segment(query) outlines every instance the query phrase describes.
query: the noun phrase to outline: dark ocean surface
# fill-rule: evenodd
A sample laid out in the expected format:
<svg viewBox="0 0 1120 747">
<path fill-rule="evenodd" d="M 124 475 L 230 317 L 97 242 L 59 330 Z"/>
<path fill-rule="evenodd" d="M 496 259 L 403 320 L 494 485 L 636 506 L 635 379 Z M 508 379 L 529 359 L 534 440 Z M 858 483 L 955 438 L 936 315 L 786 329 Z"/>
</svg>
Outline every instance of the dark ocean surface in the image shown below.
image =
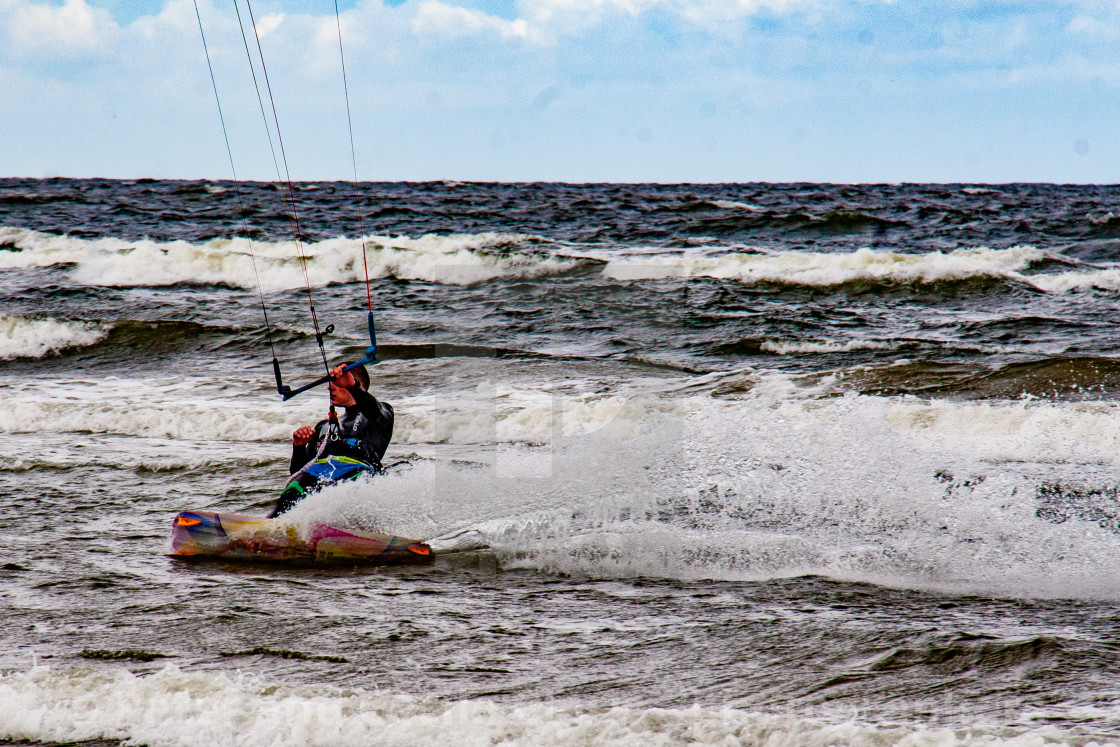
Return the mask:
<svg viewBox="0 0 1120 747">
<path fill-rule="evenodd" d="M 0 179 L 0 738 L 51 741 L 107 739 L 154 745 L 249 744 L 1078 744 L 1120 743 L 1120 188 L 1046 185 L 830 185 L 296 184 L 299 248 L 282 191 L 273 185 L 212 182 Z M 399 413 L 388 460 L 411 463 L 379 478 L 332 487 L 302 502 L 293 518 L 430 539 L 463 532 L 492 546 L 499 566 L 308 569 L 185 562 L 166 557 L 171 518 L 184 508 L 265 513 L 286 480 L 291 430 L 325 417 L 325 390 L 282 402 L 273 389 L 270 340 L 292 385 L 323 373 L 308 313 L 307 278 L 332 362 L 361 355 L 367 305 L 363 245 L 382 354 L 370 389 Z"/>
</svg>

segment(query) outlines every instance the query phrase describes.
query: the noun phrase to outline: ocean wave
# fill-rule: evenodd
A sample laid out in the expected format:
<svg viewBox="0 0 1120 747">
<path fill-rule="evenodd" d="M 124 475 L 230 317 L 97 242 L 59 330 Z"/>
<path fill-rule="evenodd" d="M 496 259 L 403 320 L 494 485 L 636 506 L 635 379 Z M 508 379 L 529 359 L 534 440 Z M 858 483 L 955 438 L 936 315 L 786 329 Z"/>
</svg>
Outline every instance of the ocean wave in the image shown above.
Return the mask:
<svg viewBox="0 0 1120 747">
<path fill-rule="evenodd" d="M 88 433 L 171 439 L 190 442 L 211 441 L 280 441 L 288 439 L 295 426 L 317 420 L 319 414 L 306 403 L 281 408 L 264 406 L 243 396 L 243 391 L 221 391 L 208 379 L 165 379 L 160 383 L 144 380 L 107 378 L 96 381 L 59 381 L 43 380 L 25 383 L 0 401 L 0 433 Z"/>
<path fill-rule="evenodd" d="M 530 279 L 561 275 L 584 265 L 602 265 L 601 276 L 624 281 L 701 277 L 736 280 L 742 283 L 824 287 L 856 282 L 903 284 L 923 284 L 981 279 L 1021 282 L 1052 293 L 1089 289 L 1120 290 L 1120 270 L 1105 267 L 1044 274 L 1025 272 L 1038 263 L 1057 261 L 1068 265 L 1074 262 L 1026 245 L 1002 249 L 977 248 L 922 254 L 908 254 L 864 248 L 852 253 L 770 252 L 751 247 L 716 253 L 710 248 L 665 253 L 663 249 L 636 246 L 610 249 L 542 248 L 538 238 L 518 234 L 484 233 L 456 235 L 426 235 L 418 238 L 373 236 L 365 241 L 370 278 L 390 277 L 452 285 L 466 285 L 500 279 Z M 0 228 L 0 269 L 69 266 L 72 280 L 84 286 L 161 286 L 179 284 L 219 285 L 250 290 L 259 286 L 267 292 L 303 287 L 306 278 L 293 242 L 265 242 L 223 238 L 202 242 L 105 239 L 85 239 L 14 228 Z M 361 239 L 338 238 L 303 244 L 308 282 L 315 287 L 363 280 Z"/>
<path fill-rule="evenodd" d="M 622 438 L 633 436 L 648 422 L 680 417 L 680 403 L 658 397 L 636 397 L 623 394 L 592 394 L 556 396 L 543 389 L 504 387 L 493 392 L 477 391 L 458 393 L 451 396 L 412 398 L 401 403 L 396 436 L 406 443 L 442 443 L 465 444 L 516 443 L 540 444 L 552 442 L 553 438 L 599 432 Z M 453 411 L 446 407 L 447 400 L 457 403 Z"/>
<path fill-rule="evenodd" d="M 140 472 L 178 472 L 186 470 L 212 469 L 216 467 L 245 469 L 268 466 L 282 461 L 287 465 L 288 455 L 263 455 L 258 458 L 231 456 L 229 448 L 224 453 L 193 458 L 174 455 L 163 457 L 153 455 L 103 454 L 57 456 L 45 456 L 33 451 L 10 457 L 0 465 L 0 472 L 26 472 L 34 470 L 69 470 L 79 467 L 96 467 L 118 470 L 124 469 Z M 171 447 L 167 451 L 175 451 L 178 447 Z"/>
<path fill-rule="evenodd" d="M 889 350 L 893 347 L 890 343 L 870 340 L 828 341 L 805 341 L 801 342 L 785 341 L 767 341 L 762 342 L 759 348 L 763 351 L 776 353 L 780 355 L 811 353 L 825 353 L 848 352 L 863 350 Z"/>
<path fill-rule="evenodd" d="M 53 319 L 35 319 L 10 315 L 0 315 L 0 360 L 20 358 L 39 358 L 71 348 L 94 345 L 107 336 L 108 330 L 101 326 L 83 322 L 62 321 Z"/>
<path fill-rule="evenodd" d="M 712 200 L 708 203 L 720 209 L 735 210 L 744 210 L 754 212 L 758 212 L 764 210 L 764 208 L 746 203 L 732 200 Z"/>
<path fill-rule="evenodd" d="M 906 254 L 864 248 L 852 253 L 786 252 L 767 254 L 733 252 L 720 255 L 693 253 L 653 256 L 611 258 L 602 271 L 603 275 L 618 280 L 633 280 L 696 277 L 731 279 L 750 284 L 765 283 L 825 287 L 860 281 L 866 282 L 908 284 L 966 280 L 974 278 L 1014 279 L 1032 283 L 1049 283 L 1052 276 L 1025 276 L 1020 274 L 1034 263 L 1048 259 L 1050 255 L 1031 246 L 1016 246 L 1008 249 L 960 249 L 948 253 Z"/>
<path fill-rule="evenodd" d="M 795 286 L 826 287 L 858 282 L 903 285 L 976 280 L 1010 281 L 1025 284 L 1049 293 L 1061 293 L 1079 290 L 1120 290 L 1120 269 L 1110 268 L 1078 269 L 1048 273 L 1029 273 L 1032 266 L 1049 262 L 1068 266 L 1076 264 L 1073 260 L 1048 253 L 1031 246 L 1021 245 L 1005 249 L 974 248 L 955 250 L 949 253 L 905 254 L 864 248 L 849 254 L 810 252 L 789 252 L 767 253 L 755 249 L 714 254 L 709 250 L 668 254 L 648 253 L 628 253 L 623 256 L 602 255 L 604 276 L 619 280 L 634 280 L 701 277 L 736 280 L 748 284 L 768 283 Z"/>
<path fill-rule="evenodd" d="M 905 220 L 882 217 L 873 212 L 856 209 L 833 209 L 814 214 L 802 206 L 785 205 L 784 209 L 763 207 L 730 200 L 706 200 L 688 203 L 680 209 L 688 213 L 699 213 L 690 224 L 690 228 L 701 235 L 724 236 L 744 231 L 750 232 L 763 231 L 782 234 L 802 232 L 838 236 L 906 230 L 909 226 Z M 715 212 L 713 207 L 724 212 Z"/>
<path fill-rule="evenodd" d="M 484 700 L 441 700 L 385 690 L 342 689 L 325 685 L 303 686 L 274 683 L 237 673 L 189 672 L 171 664 L 150 675 L 137 675 L 118 667 L 55 669 L 42 667 L 0 676 L 0 735 L 13 739 L 64 741 L 115 739 L 161 747 L 208 745 L 330 745 L 445 745 L 450 740 L 459 745 L 675 745 L 685 743 L 709 744 L 826 746 L 831 745 L 1025 745 L 1084 742 L 1078 730 L 1064 730 L 1051 726 L 940 728 L 911 724 L 874 724 L 851 721 L 832 723 L 790 714 L 774 715 L 727 708 L 597 708 L 533 703 L 521 705 Z"/>
<path fill-rule="evenodd" d="M 883 218 L 868 212 L 849 209 L 829 210 L 821 215 L 811 215 L 809 224 L 805 227 L 828 233 L 839 233 L 860 232 L 870 230 L 881 230 L 906 227 L 907 221 Z"/>
<path fill-rule="evenodd" d="M 113 365 L 119 363 L 122 358 L 131 359 L 138 354 L 149 356 L 165 351 L 189 349 L 197 353 L 217 346 L 225 350 L 240 348 L 251 353 L 258 353 L 267 339 L 279 344 L 311 336 L 310 332 L 289 329 L 274 323 L 268 333 L 264 327 L 240 327 L 184 321 L 150 321 L 125 320 L 99 327 L 105 334 L 86 347 L 68 349 L 65 353 L 86 358 L 88 363 Z"/>
<path fill-rule="evenodd" d="M 1024 278 L 1029 283 L 1042 290 L 1054 293 L 1060 293 L 1077 290 L 1102 290 L 1113 291 L 1120 290 L 1120 270 L 1114 269 L 1099 270 L 1076 272 L 1070 272 L 1048 275 L 1035 275 Z"/>
<path fill-rule="evenodd" d="M 187 470 L 206 470 L 237 471 L 267 466 L 286 461 L 289 455 L 267 443 L 192 442 L 153 438 L 138 442 L 136 438 L 87 435 L 75 438 L 73 434 L 45 434 L 41 433 L 0 435 L 0 452 L 6 455 L 0 463 L 0 472 L 25 472 L 35 470 L 71 470 L 78 467 L 94 467 L 141 472 L 177 472 Z"/>
<path fill-rule="evenodd" d="M 958 446 L 974 457 L 995 461 L 1111 463 L 1120 453 L 1120 405 L 1109 401 L 1056 402 L 1027 398 L 972 402 L 902 396 L 834 395 L 845 390 L 829 377 L 809 387 L 780 374 L 761 374 L 739 382 L 740 376 L 729 374 L 704 378 L 660 379 L 643 388 L 638 380 L 632 387 L 603 392 L 588 382 L 586 393 L 555 393 L 547 386 L 486 386 L 458 391 L 390 398 L 397 412 L 394 441 L 405 444 L 549 444 L 556 440 L 595 433 L 615 439 L 636 438 L 654 423 L 684 428 L 699 418 L 717 426 L 774 411 L 810 430 L 858 409 L 870 423 L 938 440 L 954 452 Z M 322 418 L 321 405 L 313 398 L 281 402 L 270 393 L 246 396 L 245 391 L 258 391 L 259 382 L 216 384 L 208 378 L 165 379 L 160 382 L 113 378 L 95 381 L 25 382 L 0 401 L 0 433 L 96 433 L 193 441 L 287 441 L 293 428 Z M 576 390 L 578 382 L 565 382 Z"/>
<path fill-rule="evenodd" d="M 263 290 L 274 291 L 302 287 L 306 281 L 294 242 L 259 242 L 241 238 L 213 240 L 199 244 L 187 242 L 125 241 L 117 238 L 85 239 L 14 228 L 0 228 L 0 269 L 73 265 L 72 276 L 77 283 L 90 286 L 161 286 L 177 284 L 221 285 L 248 289 L 257 287 L 257 277 Z M 466 285 L 501 278 L 531 278 L 564 273 L 580 264 L 576 259 L 552 255 L 530 247 L 533 238 L 517 234 L 484 233 L 442 236 L 400 237 L 366 237 L 366 249 L 370 277 L 391 277 L 455 285 Z M 341 238 L 303 244 L 308 281 L 314 286 L 360 281 L 365 277 L 362 260 L 362 240 Z"/>
<path fill-rule="evenodd" d="M 312 399 L 283 404 L 271 397 L 245 397 L 238 391 L 203 393 L 213 384 L 208 380 L 180 379 L 157 385 L 144 381 L 112 379 L 95 383 L 69 382 L 65 385 L 46 382 L 29 385 L 0 401 L 0 433 L 91 433 L 201 441 L 287 441 L 295 427 L 320 420 L 323 415 Z M 647 420 L 678 416 L 680 404 L 670 400 L 613 395 L 554 396 L 544 389 L 505 387 L 491 391 L 484 389 L 392 400 L 397 412 L 395 442 L 407 444 L 447 443 L 452 444 L 548 443 L 556 436 L 604 431 L 621 437 L 636 433 Z"/>
<path fill-rule="evenodd" d="M 1120 236 L 1120 217 L 1110 211 L 1103 214 L 1094 214 L 1090 213 L 1087 217 L 1089 223 L 1091 227 L 1091 233 L 1096 236 L 1107 239 L 1111 239 Z"/>
<path fill-rule="evenodd" d="M 1059 354 L 1012 362 L 994 368 L 948 364 L 918 359 L 899 359 L 890 364 L 853 367 L 832 375 L 847 388 L 870 394 L 912 394 L 979 401 L 1042 400 L 1050 402 L 1099 402 L 1112 399 L 1111 393 L 1120 389 L 1120 362 L 1108 358 L 1066 356 Z M 962 346 L 958 344 L 951 348 L 1005 357 L 1009 349 L 993 346 Z M 909 340 L 898 343 L 901 349 L 912 348 L 918 341 Z M 934 340 L 926 345 L 938 345 Z"/>
</svg>

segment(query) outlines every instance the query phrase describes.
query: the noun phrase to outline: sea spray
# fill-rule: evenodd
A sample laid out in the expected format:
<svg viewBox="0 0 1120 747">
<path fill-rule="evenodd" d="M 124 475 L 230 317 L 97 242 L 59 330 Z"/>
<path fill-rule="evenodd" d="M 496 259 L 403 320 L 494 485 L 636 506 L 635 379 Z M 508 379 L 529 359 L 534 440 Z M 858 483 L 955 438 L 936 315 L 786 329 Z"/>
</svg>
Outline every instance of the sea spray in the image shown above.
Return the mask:
<svg viewBox="0 0 1120 747">
<path fill-rule="evenodd" d="M 797 395 L 774 379 L 738 401 L 679 400 L 676 416 L 646 421 L 637 432 L 602 429 L 575 436 L 559 433 L 549 445 L 504 448 L 472 463 L 427 462 L 395 469 L 389 476 L 331 487 L 300 505 L 295 513 L 325 523 L 340 522 L 412 536 L 431 537 L 469 527 L 481 533 L 509 565 L 599 577 L 651 576 L 684 579 L 754 580 L 808 573 L 900 585 L 1032 595 L 1113 595 L 1119 578 L 1101 569 L 1120 567 L 1120 536 L 1094 514 L 1072 507 L 1056 522 L 1040 509 L 1040 486 L 1047 480 L 1076 487 L 1090 477 L 1093 460 L 1110 459 L 1120 426 L 1117 408 L 1100 406 L 1076 416 L 1067 406 L 1021 403 L 956 406 L 973 412 L 970 420 L 944 417 L 951 404 L 853 395 L 823 399 Z M 1081 441 L 1059 435 L 1083 425 L 1099 438 Z M 1006 435 L 996 442 L 979 426 L 983 421 Z"/>
</svg>

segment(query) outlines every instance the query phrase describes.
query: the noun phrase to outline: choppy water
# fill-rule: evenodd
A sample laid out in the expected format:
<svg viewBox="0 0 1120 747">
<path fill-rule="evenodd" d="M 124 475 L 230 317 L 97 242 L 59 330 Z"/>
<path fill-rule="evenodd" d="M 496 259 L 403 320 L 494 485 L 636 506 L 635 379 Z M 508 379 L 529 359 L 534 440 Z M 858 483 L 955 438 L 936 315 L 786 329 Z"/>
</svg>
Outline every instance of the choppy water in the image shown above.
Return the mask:
<svg viewBox="0 0 1120 747">
<path fill-rule="evenodd" d="M 388 477 L 332 488 L 300 505 L 297 517 L 427 538 L 470 528 L 497 549 L 501 571 L 455 568 L 316 570 L 182 564 L 164 556 L 171 517 L 182 508 L 264 511 L 285 480 L 290 430 L 323 416 L 325 392 L 282 403 L 275 397 L 251 254 L 289 381 L 318 376 L 301 272 L 277 189 L 221 183 L 3 180 L 0 191 L 0 736 L 35 740 L 124 739 L 150 744 L 593 743 L 894 744 L 1120 742 L 1120 566 L 1118 301 L 1120 269 L 1120 188 L 1048 186 L 610 185 L 371 184 L 299 184 L 299 209 L 318 314 L 337 328 L 327 348 L 339 360 L 365 347 L 359 204 L 383 355 L 371 390 L 397 407 L 397 435 L 387 457 L 413 463 Z"/>
</svg>

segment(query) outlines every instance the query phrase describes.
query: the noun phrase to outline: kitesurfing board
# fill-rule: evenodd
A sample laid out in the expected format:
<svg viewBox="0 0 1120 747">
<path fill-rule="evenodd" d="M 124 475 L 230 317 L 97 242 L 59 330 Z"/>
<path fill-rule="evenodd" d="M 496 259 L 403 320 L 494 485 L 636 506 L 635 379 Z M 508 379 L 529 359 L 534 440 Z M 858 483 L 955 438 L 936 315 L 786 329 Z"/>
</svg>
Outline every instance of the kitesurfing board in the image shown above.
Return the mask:
<svg viewBox="0 0 1120 747">
<path fill-rule="evenodd" d="M 284 518 L 271 519 L 247 514 L 227 514 L 204 511 L 182 511 L 174 518 L 171 535 L 171 556 L 247 561 L 272 561 L 320 564 L 340 563 L 389 564 L 424 564 L 434 560 L 430 546 L 419 540 L 359 530 L 344 530 L 321 524 L 306 525 Z"/>
</svg>

